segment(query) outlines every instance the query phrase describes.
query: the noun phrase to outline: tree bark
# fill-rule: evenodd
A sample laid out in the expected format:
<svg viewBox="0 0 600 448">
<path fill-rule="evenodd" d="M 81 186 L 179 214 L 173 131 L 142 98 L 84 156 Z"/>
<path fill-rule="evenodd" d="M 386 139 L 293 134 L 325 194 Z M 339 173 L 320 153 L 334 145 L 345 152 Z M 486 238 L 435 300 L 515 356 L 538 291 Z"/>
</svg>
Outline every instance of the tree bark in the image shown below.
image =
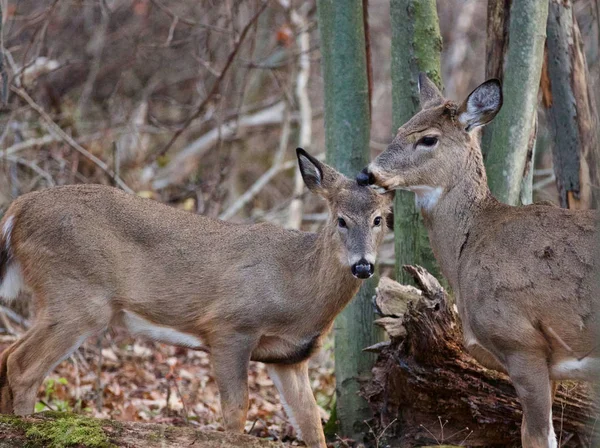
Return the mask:
<svg viewBox="0 0 600 448">
<path fill-rule="evenodd" d="M 317 0 L 318 15 L 321 40 L 322 68 L 324 83 L 325 129 L 326 133 L 327 162 L 344 174 L 352 178 L 369 163 L 369 141 L 370 129 L 367 62 L 362 0 L 350 0 L 342 2 L 334 0 Z M 374 361 L 374 355 L 361 351 L 378 340 L 380 332 L 372 325 L 373 311 L 370 301 L 377 280 L 373 278 L 364 283 L 356 297 L 337 318 L 334 325 L 335 331 L 336 418 L 339 423 L 338 434 L 346 437 L 361 438 L 366 431 L 364 421 L 370 417 L 370 409 L 365 400 L 358 395 L 359 379 L 369 375 Z"/>
<path fill-rule="evenodd" d="M 442 45 L 435 0 L 390 0 L 392 33 L 391 61 L 393 133 L 419 110 L 419 99 L 417 86 L 418 72 L 424 72 L 441 88 L 441 71 L 440 58 Z M 421 264 L 436 275 L 439 271 L 430 247 L 426 230 L 422 222 L 422 218 L 415 205 L 413 192 L 396 191 L 394 213 L 395 248 L 396 260 L 396 278 L 403 283 L 411 281 L 401 268 L 405 264 Z"/>
<path fill-rule="evenodd" d="M 390 313 L 382 326 L 401 336 L 391 336 L 391 341 L 381 350 L 373 372 L 373 379 L 361 390 L 373 409 L 375 416 L 375 433 L 379 434 L 387 428 L 379 446 L 406 447 L 441 444 L 452 444 L 464 446 L 520 446 L 521 408 L 512 385 L 506 375 L 482 367 L 463 349 L 460 325 L 446 294 L 435 278 L 422 268 L 407 266 L 407 271 L 414 276 L 422 294 L 390 280 L 382 281 L 377 291 L 376 305 L 384 313 Z M 598 415 L 599 408 L 589 398 L 589 385 L 566 382 L 559 387 L 553 406 L 554 427 L 563 446 L 590 446 L 591 435 L 599 430 L 588 418 Z"/>
<path fill-rule="evenodd" d="M 535 145 L 537 107 L 548 7 L 547 1 L 531 0 L 512 1 L 508 0 L 491 0 L 488 4 L 488 34 L 486 72 L 486 78 L 495 77 L 503 80 L 504 105 L 495 120 L 486 129 L 482 143 L 489 183 L 491 191 L 500 201 L 513 205 L 531 202 L 531 185 L 533 152 Z"/>
<path fill-rule="evenodd" d="M 251 436 L 213 431 L 200 431 L 190 427 L 177 427 L 164 425 L 96 419 L 65 413 L 49 412 L 25 417 L 9 416 L 0 416 L 0 448 L 43 447 L 53 446 L 57 447 L 71 446 L 97 448 L 120 447 L 172 448 L 179 447 L 226 448 L 279 448 L 281 444 Z"/>
<path fill-rule="evenodd" d="M 561 206 L 568 208 L 588 208 L 597 207 L 600 199 L 600 174 L 599 121 L 581 37 L 570 0 L 551 0 L 547 24 L 548 36 L 548 67 L 551 97 L 548 103 L 548 109 L 554 143 L 553 148 L 553 163 Z"/>
</svg>

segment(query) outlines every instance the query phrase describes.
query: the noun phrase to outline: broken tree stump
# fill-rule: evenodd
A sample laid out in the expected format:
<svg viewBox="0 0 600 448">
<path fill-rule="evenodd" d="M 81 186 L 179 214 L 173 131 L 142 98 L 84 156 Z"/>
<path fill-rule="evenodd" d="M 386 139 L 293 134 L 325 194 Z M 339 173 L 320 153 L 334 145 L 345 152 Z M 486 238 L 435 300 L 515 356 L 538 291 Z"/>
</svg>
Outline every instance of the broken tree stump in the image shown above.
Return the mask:
<svg viewBox="0 0 600 448">
<path fill-rule="evenodd" d="M 482 367 L 463 347 L 462 333 L 457 314 L 445 291 L 434 277 L 421 267 L 407 266 L 403 268 L 414 277 L 419 289 L 400 285 L 392 280 L 382 277 L 374 302 L 382 317 L 375 322 L 385 328 L 391 340 L 366 349 L 379 352 L 372 377 L 363 387 L 361 392 L 373 409 L 375 422 L 374 433 L 384 433 L 381 441 L 393 447 L 409 447 L 442 444 L 451 444 L 465 446 L 520 446 L 521 407 L 507 375 Z M 559 387 L 553 404 L 553 422 L 561 447 L 589 447 L 598 436 L 600 424 L 594 425 L 599 409 L 592 399 L 592 387 L 586 383 L 563 382 Z"/>
<path fill-rule="evenodd" d="M 0 448 L 41 447 L 61 448 L 66 447 L 91 448 L 141 447 L 150 448 L 200 447 L 205 448 L 273 448 L 282 447 L 282 444 L 246 435 L 212 431 L 203 431 L 192 428 L 135 422 L 125 422 L 91 418 L 73 414 L 57 412 L 46 412 L 24 417 L 9 415 L 0 415 Z"/>
</svg>

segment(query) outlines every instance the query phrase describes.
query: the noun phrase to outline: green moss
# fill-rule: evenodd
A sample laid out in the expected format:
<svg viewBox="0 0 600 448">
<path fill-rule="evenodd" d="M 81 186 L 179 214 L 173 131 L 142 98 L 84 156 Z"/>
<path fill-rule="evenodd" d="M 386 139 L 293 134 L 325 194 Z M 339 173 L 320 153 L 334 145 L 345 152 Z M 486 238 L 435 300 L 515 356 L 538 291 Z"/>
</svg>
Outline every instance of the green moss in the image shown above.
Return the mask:
<svg viewBox="0 0 600 448">
<path fill-rule="evenodd" d="M 414 55 L 416 59 L 419 70 L 426 72 L 429 78 L 440 88 L 442 87 L 441 72 L 441 60 L 440 56 L 442 48 L 442 40 L 439 25 L 435 0 L 420 0 L 412 3 L 414 10 L 414 36 L 413 40 L 414 50 Z"/>
<path fill-rule="evenodd" d="M 24 421 L 20 417 L 13 415 L 0 415 L 0 424 L 8 425 L 14 428 L 20 429 L 24 431 L 28 429 L 32 424 L 28 422 Z"/>
<path fill-rule="evenodd" d="M 147 440 L 153 442 L 157 442 L 163 440 L 164 440 L 164 438 L 162 434 L 159 434 L 155 432 L 151 432 L 147 437 Z"/>
<path fill-rule="evenodd" d="M 25 432 L 28 439 L 35 446 L 42 446 L 50 448 L 61 448 L 75 446 L 82 446 L 92 448 L 109 448 L 113 446 L 104 432 L 101 423 L 96 420 L 71 414 L 54 412 L 50 412 L 43 414 L 55 420 L 36 423 L 31 423 Z"/>
</svg>

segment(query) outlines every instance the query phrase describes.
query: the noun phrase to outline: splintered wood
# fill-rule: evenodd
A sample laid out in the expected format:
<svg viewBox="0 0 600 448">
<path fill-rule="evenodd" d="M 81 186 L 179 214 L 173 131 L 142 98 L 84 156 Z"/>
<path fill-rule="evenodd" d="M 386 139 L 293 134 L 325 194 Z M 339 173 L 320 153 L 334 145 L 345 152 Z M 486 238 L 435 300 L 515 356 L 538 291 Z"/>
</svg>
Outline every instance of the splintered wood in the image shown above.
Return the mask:
<svg viewBox="0 0 600 448">
<path fill-rule="evenodd" d="M 388 332 L 391 341 L 367 348 L 380 353 L 371 378 L 362 388 L 362 394 L 369 402 L 374 414 L 376 434 L 386 431 L 381 440 L 395 447 L 452 444 L 464 446 L 520 446 L 521 408 L 512 385 L 506 375 L 483 367 L 465 351 L 458 317 L 448 295 L 435 278 L 421 267 L 407 266 L 403 268 L 414 277 L 418 287 L 405 286 L 386 278 L 381 279 L 374 304 L 381 316 L 376 322 Z M 553 405 L 553 423 L 562 447 L 592 447 L 592 439 L 598 437 L 600 425 L 594 424 L 599 409 L 591 396 L 592 388 L 585 383 L 564 382 L 559 385 Z"/>
</svg>

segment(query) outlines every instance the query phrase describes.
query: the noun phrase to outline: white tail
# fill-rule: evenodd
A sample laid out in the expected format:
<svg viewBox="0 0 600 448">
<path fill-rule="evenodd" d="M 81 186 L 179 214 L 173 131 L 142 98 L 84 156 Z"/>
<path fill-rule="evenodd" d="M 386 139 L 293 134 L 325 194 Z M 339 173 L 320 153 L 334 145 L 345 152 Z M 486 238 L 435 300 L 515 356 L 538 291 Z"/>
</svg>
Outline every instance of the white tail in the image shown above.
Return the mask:
<svg viewBox="0 0 600 448">
<path fill-rule="evenodd" d="M 18 262 L 11 257 L 11 238 L 14 222 L 14 216 L 9 216 L 4 222 L 1 228 L 0 247 L 0 297 L 10 301 L 17 297 L 23 286 L 23 278 L 21 268 Z"/>
</svg>

